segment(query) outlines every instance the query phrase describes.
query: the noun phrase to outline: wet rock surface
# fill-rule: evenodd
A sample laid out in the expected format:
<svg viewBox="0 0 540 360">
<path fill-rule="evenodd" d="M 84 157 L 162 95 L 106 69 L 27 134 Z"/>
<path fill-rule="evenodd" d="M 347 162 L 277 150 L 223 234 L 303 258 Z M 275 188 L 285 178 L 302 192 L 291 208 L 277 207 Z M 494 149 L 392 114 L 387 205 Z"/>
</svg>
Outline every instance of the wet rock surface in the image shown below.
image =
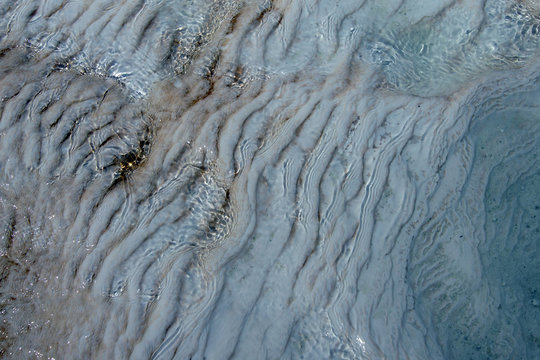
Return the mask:
<svg viewBox="0 0 540 360">
<path fill-rule="evenodd" d="M 403 1 L 285 2 L 185 1 L 106 2 L 0 1 L 0 356 L 7 358 L 138 359 L 532 359 L 540 357 L 539 183 L 540 7 L 537 1 Z"/>
</svg>

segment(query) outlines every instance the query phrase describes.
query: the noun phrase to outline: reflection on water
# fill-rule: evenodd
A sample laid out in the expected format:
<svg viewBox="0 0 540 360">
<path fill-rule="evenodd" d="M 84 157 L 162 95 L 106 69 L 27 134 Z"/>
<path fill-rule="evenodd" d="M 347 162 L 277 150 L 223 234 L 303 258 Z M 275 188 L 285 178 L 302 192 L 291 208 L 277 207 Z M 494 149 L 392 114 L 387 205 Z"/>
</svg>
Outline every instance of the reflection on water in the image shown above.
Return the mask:
<svg viewBox="0 0 540 360">
<path fill-rule="evenodd" d="M 23 0 L 0 2 L 0 354 L 5 358 L 308 359 L 531 359 L 540 357 L 538 219 L 539 80 L 540 10 L 538 1 L 352 1 L 334 2 L 141 1 L 85 3 Z"/>
</svg>

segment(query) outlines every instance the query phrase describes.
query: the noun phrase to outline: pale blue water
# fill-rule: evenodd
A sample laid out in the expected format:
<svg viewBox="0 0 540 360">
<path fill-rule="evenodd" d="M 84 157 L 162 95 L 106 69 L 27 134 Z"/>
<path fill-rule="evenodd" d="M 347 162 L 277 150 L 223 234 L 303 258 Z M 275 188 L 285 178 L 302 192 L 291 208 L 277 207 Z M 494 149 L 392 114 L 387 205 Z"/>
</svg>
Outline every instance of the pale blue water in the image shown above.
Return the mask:
<svg viewBox="0 0 540 360">
<path fill-rule="evenodd" d="M 0 1 L 0 341 L 0 357 L 24 359 L 540 359 L 539 152 L 540 126 L 540 5 L 537 0 L 437 1 L 138 1 Z"/>
</svg>

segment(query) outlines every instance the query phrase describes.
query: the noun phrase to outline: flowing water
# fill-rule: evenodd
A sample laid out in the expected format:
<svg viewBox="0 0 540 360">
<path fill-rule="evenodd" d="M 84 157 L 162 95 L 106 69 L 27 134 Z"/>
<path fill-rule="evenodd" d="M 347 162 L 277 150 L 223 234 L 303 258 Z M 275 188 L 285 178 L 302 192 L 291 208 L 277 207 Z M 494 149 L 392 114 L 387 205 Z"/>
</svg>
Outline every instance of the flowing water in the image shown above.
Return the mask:
<svg viewBox="0 0 540 360">
<path fill-rule="evenodd" d="M 319 0 L 240 0 L 0 1 L 0 357 L 18 359 L 540 359 L 540 3 L 536 0 Z"/>
</svg>

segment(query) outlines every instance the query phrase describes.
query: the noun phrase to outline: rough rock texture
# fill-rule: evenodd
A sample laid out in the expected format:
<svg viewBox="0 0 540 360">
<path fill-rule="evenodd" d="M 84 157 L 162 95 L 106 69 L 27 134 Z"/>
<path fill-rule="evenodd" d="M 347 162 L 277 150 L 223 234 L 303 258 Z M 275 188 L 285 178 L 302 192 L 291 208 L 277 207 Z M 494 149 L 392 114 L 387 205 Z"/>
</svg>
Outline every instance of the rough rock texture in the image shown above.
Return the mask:
<svg viewBox="0 0 540 360">
<path fill-rule="evenodd" d="M 16 359 L 488 359 L 540 359 L 540 252 L 539 247 L 540 175 L 538 159 L 540 132 L 540 5 L 538 1 L 469 0 L 224 1 L 181 0 L 161 1 L 0 1 L 0 356 Z"/>
</svg>

